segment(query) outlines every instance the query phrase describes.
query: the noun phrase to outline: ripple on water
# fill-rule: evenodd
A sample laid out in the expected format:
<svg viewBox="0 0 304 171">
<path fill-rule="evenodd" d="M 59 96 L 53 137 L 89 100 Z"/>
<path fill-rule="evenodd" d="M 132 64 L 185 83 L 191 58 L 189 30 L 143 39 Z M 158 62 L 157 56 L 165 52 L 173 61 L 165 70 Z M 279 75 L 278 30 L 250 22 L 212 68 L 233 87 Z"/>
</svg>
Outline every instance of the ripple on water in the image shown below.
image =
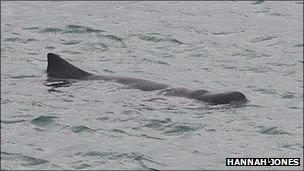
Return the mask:
<svg viewBox="0 0 304 171">
<path fill-rule="evenodd" d="M 261 89 L 257 89 L 256 91 L 261 92 L 265 94 L 278 94 L 276 90 L 274 89 L 267 89 L 259 88 Z"/>
<path fill-rule="evenodd" d="M 233 47 L 236 48 L 232 51 L 231 56 L 241 56 L 247 59 L 254 59 L 262 57 L 270 57 L 271 55 L 259 52 L 256 51 L 252 49 L 244 48 L 234 44 Z"/>
<path fill-rule="evenodd" d="M 4 160 L 10 160 L 8 161 L 14 160 L 18 160 L 22 162 L 21 166 L 32 166 L 39 165 L 49 162 L 48 160 L 40 159 L 42 158 L 37 158 L 25 155 L 18 153 L 10 153 L 2 151 L 1 152 L 1 161 Z"/>
<path fill-rule="evenodd" d="M 166 134 L 173 135 L 186 133 L 195 131 L 199 129 L 200 128 L 192 125 L 180 124 L 182 125 L 171 125 L 167 127 L 169 128 L 165 131 L 163 132 Z"/>
<path fill-rule="evenodd" d="M 10 76 L 10 78 L 17 79 L 29 78 L 38 77 L 35 75 L 19 75 L 17 76 Z"/>
<path fill-rule="evenodd" d="M 288 109 L 299 110 L 303 111 L 303 108 L 295 106 L 289 106 Z"/>
<path fill-rule="evenodd" d="M 165 36 L 165 37 L 159 35 L 159 34 L 152 33 L 150 34 L 142 35 L 138 35 L 137 37 L 142 40 L 150 42 L 158 43 L 163 42 L 167 42 L 177 44 L 184 44 L 184 43 L 176 39 L 168 37 Z"/>
<path fill-rule="evenodd" d="M 36 39 L 30 38 L 25 40 L 28 42 L 39 41 Z"/>
<path fill-rule="evenodd" d="M 8 38 L 4 39 L 4 42 L 20 42 L 24 41 L 20 38 L 16 37 L 12 38 Z"/>
<path fill-rule="evenodd" d="M 109 120 L 110 118 L 106 116 L 104 117 L 100 117 L 96 119 L 103 122 L 104 122 Z"/>
<path fill-rule="evenodd" d="M 279 93 L 274 89 L 270 88 L 266 89 L 262 88 L 258 88 L 254 86 L 246 86 L 249 88 L 254 90 L 252 91 L 258 92 L 264 94 L 271 95 L 275 95 Z"/>
<path fill-rule="evenodd" d="M 30 104 L 33 106 L 38 107 L 45 107 L 46 105 L 39 101 L 34 101 Z"/>
<path fill-rule="evenodd" d="M 281 95 L 279 96 L 283 99 L 291 99 L 296 97 L 296 93 L 288 92 L 286 92 Z"/>
<path fill-rule="evenodd" d="M 151 119 L 148 124 L 144 125 L 144 127 L 152 128 L 157 129 L 161 127 L 165 124 L 172 122 L 170 118 L 166 118 L 165 120 Z"/>
<path fill-rule="evenodd" d="M 123 39 L 114 35 L 106 35 L 105 37 L 111 40 L 117 41 L 118 42 L 122 42 L 123 40 Z"/>
<path fill-rule="evenodd" d="M 31 123 L 37 126 L 41 127 L 45 127 L 50 125 L 54 123 L 56 118 L 57 118 L 59 117 L 51 116 L 46 116 L 42 115 L 44 116 L 40 116 L 32 120 L 31 119 Z"/>
<path fill-rule="evenodd" d="M 29 38 L 28 39 L 24 38 L 14 37 L 10 37 L 12 38 L 7 38 L 2 41 L 4 42 L 19 43 L 29 43 L 33 42 L 38 41 L 37 39 Z"/>
<path fill-rule="evenodd" d="M 109 47 L 106 43 L 100 42 L 96 43 L 89 43 L 87 47 L 83 49 L 85 49 L 91 51 L 98 51 L 102 52 L 110 50 L 109 49 Z"/>
<path fill-rule="evenodd" d="M 43 28 L 45 29 L 41 29 L 40 32 L 43 33 L 54 33 L 61 32 L 64 30 L 57 28 Z"/>
<path fill-rule="evenodd" d="M 164 140 L 166 139 L 162 138 L 151 136 L 145 134 L 141 134 L 140 136 L 145 138 L 157 140 Z"/>
<path fill-rule="evenodd" d="M 234 34 L 239 32 L 211 32 L 211 34 L 216 36 L 223 35 Z"/>
<path fill-rule="evenodd" d="M 120 129 L 112 129 L 109 131 L 122 134 L 128 134 L 126 132 Z"/>
<path fill-rule="evenodd" d="M 150 168 L 146 166 L 143 162 L 145 161 L 153 163 L 160 165 L 164 165 L 161 163 L 157 162 L 152 158 L 143 154 L 137 152 L 123 153 L 115 152 L 97 151 L 91 151 L 87 152 L 80 152 L 75 154 L 76 156 L 89 157 L 97 158 L 99 162 L 108 163 L 109 163 L 112 161 L 124 161 L 128 160 L 131 161 L 135 161 L 139 163 L 142 167 L 147 169 Z M 88 166 L 86 167 L 90 167 L 92 166 Z M 79 167 L 78 165 L 77 167 Z"/>
<path fill-rule="evenodd" d="M 164 120 L 153 119 L 149 120 L 149 123 L 145 124 L 143 127 L 151 128 L 155 130 L 161 131 L 165 134 L 170 135 L 174 135 L 181 134 L 198 130 L 199 128 L 199 126 L 184 124 L 186 123 L 175 123 L 169 118 L 167 118 Z"/>
<path fill-rule="evenodd" d="M 303 149 L 303 145 L 298 143 L 294 143 L 296 144 L 286 144 L 281 146 L 281 148 L 289 149 L 293 150 L 297 150 L 296 151 L 301 149 L 302 147 Z"/>
<path fill-rule="evenodd" d="M 57 48 L 53 46 L 52 46 L 48 46 L 44 48 L 51 50 L 53 50 Z"/>
<path fill-rule="evenodd" d="M 148 62 L 157 64 L 166 65 L 171 65 L 168 63 L 163 61 L 157 60 L 157 61 L 146 58 L 144 58 L 141 60 Z"/>
<path fill-rule="evenodd" d="M 81 54 L 81 53 L 77 51 L 64 50 L 61 52 L 70 54 L 74 55 L 77 54 Z M 81 42 L 80 40 L 79 43 Z"/>
<path fill-rule="evenodd" d="M 287 132 L 278 128 L 279 127 L 272 127 L 268 128 L 263 126 L 259 126 L 260 130 L 258 132 L 262 134 L 271 135 L 278 135 L 291 134 Z"/>
<path fill-rule="evenodd" d="M 254 5 L 258 5 L 263 3 L 265 1 L 263 0 L 256 0 L 256 1 L 251 4 Z"/>
<path fill-rule="evenodd" d="M 77 164 L 72 167 L 75 169 L 87 169 L 93 166 L 90 165 L 85 163 L 81 164 L 78 163 L 83 162 L 82 160 L 74 162 L 77 163 Z"/>
<path fill-rule="evenodd" d="M 15 120 L 2 120 L 1 118 L 1 124 L 11 124 L 23 122 L 28 121 L 23 119 Z"/>
<path fill-rule="evenodd" d="M 95 131 L 95 130 L 83 125 L 78 125 L 80 126 L 75 126 L 71 128 L 71 131 L 75 133 L 91 133 Z"/>
<path fill-rule="evenodd" d="M 67 41 L 64 41 L 60 44 L 67 45 L 75 45 L 80 43 L 83 41 L 77 40 L 71 40 Z"/>
<path fill-rule="evenodd" d="M 101 70 L 107 73 L 115 73 L 117 72 L 107 69 L 106 69 Z"/>
<path fill-rule="evenodd" d="M 90 28 L 92 27 L 77 25 L 69 25 L 64 29 L 63 34 L 72 33 L 80 34 L 81 33 L 98 33 L 105 32 L 104 30 L 96 29 Z"/>
<path fill-rule="evenodd" d="M 24 27 L 23 30 L 38 30 L 40 28 L 38 27 Z"/>
<path fill-rule="evenodd" d="M 25 30 L 39 30 L 40 33 L 53 33 L 70 34 L 74 34 L 91 33 L 98 33 L 105 32 L 104 30 L 96 29 L 90 28 L 92 27 L 77 25 L 69 25 L 64 28 L 53 28 L 55 27 L 41 28 L 37 27 L 23 28 Z"/>
<path fill-rule="evenodd" d="M 294 45 L 294 47 L 298 47 L 303 48 L 303 44 L 298 44 Z"/>
<path fill-rule="evenodd" d="M 260 42 L 269 41 L 273 39 L 280 37 L 278 36 L 259 36 L 261 37 L 257 37 L 249 41 L 252 43 L 256 43 Z"/>
<path fill-rule="evenodd" d="M 3 100 L 1 97 L 1 104 L 6 104 L 14 102 L 13 101 L 13 100 L 7 98 L 3 98 Z"/>
</svg>

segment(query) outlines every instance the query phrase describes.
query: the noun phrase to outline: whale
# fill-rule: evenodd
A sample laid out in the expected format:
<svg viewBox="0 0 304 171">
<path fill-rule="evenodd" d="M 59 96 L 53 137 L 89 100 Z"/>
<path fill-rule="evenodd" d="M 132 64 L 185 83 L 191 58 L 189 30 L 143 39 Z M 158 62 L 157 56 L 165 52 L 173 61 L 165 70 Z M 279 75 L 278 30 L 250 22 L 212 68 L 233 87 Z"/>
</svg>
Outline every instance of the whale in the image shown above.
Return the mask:
<svg viewBox="0 0 304 171">
<path fill-rule="evenodd" d="M 176 88 L 167 84 L 157 82 L 139 78 L 126 77 L 114 75 L 96 75 L 83 70 L 73 65 L 56 54 L 52 53 L 47 53 L 47 76 L 53 79 L 76 80 L 99 80 L 110 81 L 120 83 L 126 85 L 131 88 L 138 89 L 144 91 L 154 91 L 158 90 L 162 94 L 168 96 L 175 96 L 198 100 L 210 104 L 215 105 L 224 104 L 228 104 L 236 102 L 246 102 L 248 101 L 245 95 L 238 91 L 231 91 L 216 93 L 201 89 L 197 90 L 193 90 L 188 88 L 180 87 Z"/>
</svg>

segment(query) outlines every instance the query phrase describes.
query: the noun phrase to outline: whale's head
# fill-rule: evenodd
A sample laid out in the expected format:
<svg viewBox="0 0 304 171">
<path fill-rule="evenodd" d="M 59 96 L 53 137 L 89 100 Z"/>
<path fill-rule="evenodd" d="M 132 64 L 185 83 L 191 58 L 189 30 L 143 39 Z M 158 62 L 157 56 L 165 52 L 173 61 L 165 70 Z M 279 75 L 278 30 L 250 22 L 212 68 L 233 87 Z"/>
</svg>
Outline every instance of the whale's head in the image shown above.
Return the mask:
<svg viewBox="0 0 304 171">
<path fill-rule="evenodd" d="M 211 104 L 225 104 L 235 102 L 244 102 L 248 101 L 246 97 L 243 93 L 236 91 L 230 91 L 232 92 L 216 93 L 206 93 L 201 96 L 200 99 L 201 100 L 205 101 Z"/>
<path fill-rule="evenodd" d="M 61 78 L 80 79 L 82 79 L 90 76 L 93 75 L 89 73 L 78 68 L 74 66 L 57 55 L 52 53 L 48 53 L 47 55 L 48 63 L 47 69 L 47 73 L 49 77 Z"/>
</svg>

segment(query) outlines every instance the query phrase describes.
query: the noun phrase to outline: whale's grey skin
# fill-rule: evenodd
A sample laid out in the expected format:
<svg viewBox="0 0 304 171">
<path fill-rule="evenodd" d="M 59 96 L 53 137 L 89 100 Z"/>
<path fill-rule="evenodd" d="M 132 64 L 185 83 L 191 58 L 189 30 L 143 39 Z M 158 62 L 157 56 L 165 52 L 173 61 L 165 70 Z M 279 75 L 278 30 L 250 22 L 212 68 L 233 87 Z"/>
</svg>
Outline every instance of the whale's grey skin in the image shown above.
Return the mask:
<svg viewBox="0 0 304 171">
<path fill-rule="evenodd" d="M 227 92 L 221 93 L 213 93 L 206 90 L 192 90 L 185 88 L 174 88 L 166 84 L 156 82 L 137 78 L 124 77 L 118 76 L 113 76 L 95 75 L 82 70 L 74 66 L 57 55 L 52 53 L 48 53 L 47 56 L 48 60 L 47 73 L 48 77 L 55 78 L 69 79 L 90 80 L 100 80 L 113 81 L 130 86 L 132 88 L 139 89 L 145 91 L 150 91 L 159 90 L 162 94 L 170 96 L 176 96 L 185 97 L 190 99 L 194 99 L 206 102 L 212 104 L 223 104 L 230 103 L 236 101 L 241 101 L 243 102 L 247 100 L 244 94 L 240 92 L 236 91 Z"/>
</svg>

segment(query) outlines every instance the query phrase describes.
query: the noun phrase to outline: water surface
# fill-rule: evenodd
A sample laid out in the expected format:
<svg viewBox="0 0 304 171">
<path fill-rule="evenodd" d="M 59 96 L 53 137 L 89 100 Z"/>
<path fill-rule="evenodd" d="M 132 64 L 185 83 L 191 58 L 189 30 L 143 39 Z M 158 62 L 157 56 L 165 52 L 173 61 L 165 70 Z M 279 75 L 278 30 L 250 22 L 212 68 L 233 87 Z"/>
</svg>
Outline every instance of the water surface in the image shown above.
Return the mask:
<svg viewBox="0 0 304 171">
<path fill-rule="evenodd" d="M 225 167 L 225 157 L 300 157 L 303 165 L 303 2 L 292 1 L 286 2 L 158 2 L 1 2 L 1 169 L 232 169 Z M 68 61 L 85 70 L 95 74 L 113 74 L 141 78 L 194 89 L 205 89 L 217 92 L 235 90 L 243 92 L 250 101 L 242 106 L 221 105 L 211 106 L 198 101 L 182 98 L 162 96 L 155 92 L 145 92 L 128 88 L 121 84 L 102 81 L 77 81 L 67 85 L 53 88 L 45 85 L 47 79 L 46 72 L 47 61 L 46 54 L 50 52 L 57 53 Z M 303 167 L 261 167 L 253 169 L 300 169 Z"/>
</svg>

